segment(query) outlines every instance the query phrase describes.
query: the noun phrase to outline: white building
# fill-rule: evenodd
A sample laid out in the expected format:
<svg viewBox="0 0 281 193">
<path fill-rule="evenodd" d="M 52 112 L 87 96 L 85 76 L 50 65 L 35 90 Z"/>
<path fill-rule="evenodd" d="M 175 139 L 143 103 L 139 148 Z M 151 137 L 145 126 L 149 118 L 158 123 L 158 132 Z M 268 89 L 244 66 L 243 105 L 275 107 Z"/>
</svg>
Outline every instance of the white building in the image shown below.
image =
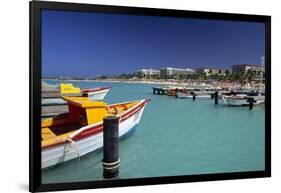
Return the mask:
<svg viewBox="0 0 281 193">
<path fill-rule="evenodd" d="M 207 68 L 199 68 L 195 71 L 197 71 L 197 73 L 205 73 L 206 75 L 207 76 L 215 74 L 224 75 L 225 75 L 226 70 L 222 69 Z"/>
<path fill-rule="evenodd" d="M 168 67 L 160 69 L 160 78 L 165 79 L 175 78 L 175 76 L 182 76 L 180 75 L 184 76 L 186 75 L 193 74 L 195 71 L 193 69 L 187 68 L 177 68 Z"/>
<path fill-rule="evenodd" d="M 248 72 L 250 70 L 257 71 L 255 72 L 260 72 L 262 71 L 262 67 L 257 65 L 249 64 L 239 64 L 237 65 L 233 65 L 232 68 L 232 73 L 235 74 L 244 74 Z"/>
<path fill-rule="evenodd" d="M 152 76 L 156 76 L 157 77 L 158 76 L 159 78 L 160 74 L 160 70 L 150 69 L 142 69 L 138 71 L 138 75 L 139 77 Z"/>
</svg>

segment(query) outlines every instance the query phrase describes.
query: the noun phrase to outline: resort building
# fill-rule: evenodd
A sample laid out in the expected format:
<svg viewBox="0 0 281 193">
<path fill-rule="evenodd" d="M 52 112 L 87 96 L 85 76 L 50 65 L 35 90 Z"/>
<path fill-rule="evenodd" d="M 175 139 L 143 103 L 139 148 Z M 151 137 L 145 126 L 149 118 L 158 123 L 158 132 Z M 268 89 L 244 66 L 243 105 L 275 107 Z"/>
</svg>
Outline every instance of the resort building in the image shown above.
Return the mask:
<svg viewBox="0 0 281 193">
<path fill-rule="evenodd" d="M 215 74 L 224 75 L 225 75 L 226 70 L 224 69 L 218 69 L 204 68 L 199 68 L 195 71 L 198 73 L 205 73 L 206 75 L 207 76 Z"/>
<path fill-rule="evenodd" d="M 137 74 L 139 78 L 148 77 L 160 77 L 160 70 L 150 69 L 142 69 L 138 71 Z"/>
<path fill-rule="evenodd" d="M 250 70 L 257 71 L 255 72 L 260 72 L 262 71 L 262 67 L 257 65 L 249 64 L 239 64 L 237 65 L 233 65 L 232 68 L 232 73 L 235 74 L 244 74 L 248 72 Z"/>
<path fill-rule="evenodd" d="M 160 69 L 160 78 L 163 79 L 167 79 L 176 78 L 178 76 L 186 76 L 194 73 L 194 70 L 193 70 L 189 68 L 183 69 L 179 68 L 175 68 L 168 67 Z"/>
</svg>

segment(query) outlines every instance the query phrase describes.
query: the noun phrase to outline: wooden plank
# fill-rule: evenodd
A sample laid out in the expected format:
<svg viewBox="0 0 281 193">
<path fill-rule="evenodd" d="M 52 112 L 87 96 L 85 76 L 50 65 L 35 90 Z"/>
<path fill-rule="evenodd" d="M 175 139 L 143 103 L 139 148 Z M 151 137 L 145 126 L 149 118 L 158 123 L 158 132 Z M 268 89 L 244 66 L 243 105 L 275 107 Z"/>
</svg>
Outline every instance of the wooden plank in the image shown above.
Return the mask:
<svg viewBox="0 0 281 193">
<path fill-rule="evenodd" d="M 41 106 L 41 117 L 52 117 L 58 115 L 62 113 L 64 113 L 68 112 L 68 106 L 66 105 L 57 105 L 53 106 Z"/>
</svg>

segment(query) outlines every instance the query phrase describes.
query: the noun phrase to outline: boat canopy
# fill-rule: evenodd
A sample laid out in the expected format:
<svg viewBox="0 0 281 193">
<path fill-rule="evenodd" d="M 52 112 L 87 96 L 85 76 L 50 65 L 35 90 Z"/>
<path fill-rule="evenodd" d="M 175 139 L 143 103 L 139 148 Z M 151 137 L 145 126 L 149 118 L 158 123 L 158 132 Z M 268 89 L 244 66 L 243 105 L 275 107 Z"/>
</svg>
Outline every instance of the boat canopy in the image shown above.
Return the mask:
<svg viewBox="0 0 281 193">
<path fill-rule="evenodd" d="M 88 99 L 90 98 L 86 97 L 64 97 L 62 98 L 68 102 L 68 106 L 70 119 L 78 119 L 76 118 L 83 119 L 78 121 L 88 121 L 84 124 L 88 125 L 96 123 L 100 121 L 105 117 L 107 113 L 106 108 L 107 104 L 105 102 L 99 101 L 93 101 Z"/>
</svg>

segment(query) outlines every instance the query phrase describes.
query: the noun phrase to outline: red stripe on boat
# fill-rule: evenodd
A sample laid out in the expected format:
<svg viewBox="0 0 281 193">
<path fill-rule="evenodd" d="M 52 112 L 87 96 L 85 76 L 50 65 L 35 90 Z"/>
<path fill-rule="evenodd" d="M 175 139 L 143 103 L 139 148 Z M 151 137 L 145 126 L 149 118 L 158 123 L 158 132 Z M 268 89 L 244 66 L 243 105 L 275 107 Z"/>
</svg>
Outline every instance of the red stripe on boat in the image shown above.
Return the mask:
<svg viewBox="0 0 281 193">
<path fill-rule="evenodd" d="M 89 92 L 93 92 L 105 90 L 112 88 L 110 87 L 98 87 L 100 88 L 86 89 L 82 89 L 82 92 L 87 92 L 85 93 Z"/>
</svg>

